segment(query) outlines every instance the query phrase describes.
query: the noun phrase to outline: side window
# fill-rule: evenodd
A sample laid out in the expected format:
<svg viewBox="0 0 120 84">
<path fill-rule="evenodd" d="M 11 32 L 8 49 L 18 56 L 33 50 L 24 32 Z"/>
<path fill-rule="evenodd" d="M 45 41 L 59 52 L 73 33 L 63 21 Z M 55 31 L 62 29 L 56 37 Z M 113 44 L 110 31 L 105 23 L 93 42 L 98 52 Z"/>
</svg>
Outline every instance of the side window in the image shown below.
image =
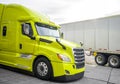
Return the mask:
<svg viewBox="0 0 120 84">
<path fill-rule="evenodd" d="M 2 35 L 5 36 L 6 36 L 7 31 L 7 27 L 5 26 L 3 26 L 3 30 Z"/>
<path fill-rule="evenodd" d="M 33 36 L 33 31 L 30 23 L 23 23 L 22 26 L 22 34 L 29 36 Z"/>
</svg>

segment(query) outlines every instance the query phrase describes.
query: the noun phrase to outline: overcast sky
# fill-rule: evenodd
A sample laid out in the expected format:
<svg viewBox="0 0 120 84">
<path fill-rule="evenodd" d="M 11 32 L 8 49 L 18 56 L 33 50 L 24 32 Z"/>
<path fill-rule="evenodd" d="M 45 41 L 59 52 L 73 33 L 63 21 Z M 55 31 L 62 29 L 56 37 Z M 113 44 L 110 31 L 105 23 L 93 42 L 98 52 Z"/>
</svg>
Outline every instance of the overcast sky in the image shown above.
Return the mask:
<svg viewBox="0 0 120 84">
<path fill-rule="evenodd" d="M 96 18 L 108 16 L 118 14 L 120 14 L 120 0 L 0 0 L 0 3 L 7 3 L 5 4 L 12 3 L 16 3 L 21 4 L 29 8 L 44 14 L 50 17 L 51 20 L 59 24 L 64 23 L 79 21 L 84 20 Z"/>
</svg>

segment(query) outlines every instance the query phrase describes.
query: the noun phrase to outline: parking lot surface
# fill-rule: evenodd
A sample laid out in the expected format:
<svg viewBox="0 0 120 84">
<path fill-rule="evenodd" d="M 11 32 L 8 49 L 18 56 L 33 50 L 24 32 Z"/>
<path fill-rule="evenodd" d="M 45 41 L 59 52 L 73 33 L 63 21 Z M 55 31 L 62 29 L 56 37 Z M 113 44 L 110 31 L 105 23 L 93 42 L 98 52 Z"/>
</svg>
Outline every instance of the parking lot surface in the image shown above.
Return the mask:
<svg viewBox="0 0 120 84">
<path fill-rule="evenodd" d="M 116 69 L 105 66 L 90 65 L 86 64 L 86 69 L 84 77 L 82 79 L 70 82 L 68 82 L 66 83 L 73 84 L 120 84 L 120 69 Z M 3 67 L 0 66 L 0 84 L 60 84 L 59 82 L 49 81 L 41 80 L 28 73 L 27 74 L 23 72 L 16 71 L 16 69 L 14 72 L 14 69 L 7 69 Z"/>
</svg>

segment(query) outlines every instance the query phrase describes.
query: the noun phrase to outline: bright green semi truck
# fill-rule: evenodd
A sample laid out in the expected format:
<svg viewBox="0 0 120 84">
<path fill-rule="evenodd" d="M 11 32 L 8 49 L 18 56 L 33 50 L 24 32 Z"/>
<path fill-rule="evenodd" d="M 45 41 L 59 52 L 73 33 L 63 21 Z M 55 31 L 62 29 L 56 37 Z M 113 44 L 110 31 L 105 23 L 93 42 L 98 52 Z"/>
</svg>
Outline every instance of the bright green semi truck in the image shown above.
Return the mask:
<svg viewBox="0 0 120 84">
<path fill-rule="evenodd" d="M 36 76 L 41 79 L 46 79 L 44 80 L 53 79 L 51 78 L 62 81 L 67 81 L 79 79 L 83 77 L 84 75 L 85 66 L 84 51 L 81 47 L 81 45 L 69 42 L 65 40 L 61 37 L 60 28 L 60 26 L 52 22 L 46 17 L 18 4 L 10 4 L 6 5 L 4 4 L 0 4 L 0 64 L 8 66 L 25 70 L 32 72 Z"/>
</svg>

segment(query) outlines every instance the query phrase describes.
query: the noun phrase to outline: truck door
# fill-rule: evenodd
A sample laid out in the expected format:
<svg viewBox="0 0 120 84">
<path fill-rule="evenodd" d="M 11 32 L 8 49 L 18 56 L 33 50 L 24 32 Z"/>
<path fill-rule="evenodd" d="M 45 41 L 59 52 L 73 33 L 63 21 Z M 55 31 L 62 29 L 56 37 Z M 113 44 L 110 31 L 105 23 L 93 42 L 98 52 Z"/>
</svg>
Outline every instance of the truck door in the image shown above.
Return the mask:
<svg viewBox="0 0 120 84">
<path fill-rule="evenodd" d="M 32 37 L 34 33 L 33 32 L 32 26 L 30 22 L 27 22 L 19 24 L 21 25 L 20 30 L 19 34 L 20 32 L 19 37 L 19 52 L 23 54 L 33 54 L 36 41 L 34 40 L 36 39 L 31 39 L 31 37 Z"/>
</svg>

